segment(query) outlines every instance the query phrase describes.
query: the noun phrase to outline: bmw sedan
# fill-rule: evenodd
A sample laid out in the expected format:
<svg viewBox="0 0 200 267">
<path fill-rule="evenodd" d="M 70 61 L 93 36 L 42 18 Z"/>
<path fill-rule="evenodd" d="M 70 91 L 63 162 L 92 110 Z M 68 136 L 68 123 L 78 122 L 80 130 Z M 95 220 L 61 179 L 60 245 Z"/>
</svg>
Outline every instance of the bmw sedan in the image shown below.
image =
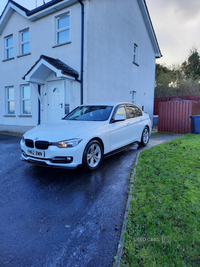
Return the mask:
<svg viewBox="0 0 200 267">
<path fill-rule="evenodd" d="M 130 103 L 111 103 L 109 104 L 97 104 L 83 105 L 79 106 L 72 111 L 58 123 L 50 124 L 42 124 L 25 133 L 20 143 L 21 147 L 21 159 L 33 163 L 46 166 L 72 169 L 82 164 L 87 170 L 92 171 L 99 167 L 104 158 L 115 153 L 128 148 L 136 144 L 146 146 L 149 140 L 151 132 L 151 121 L 149 115 L 141 110 L 136 106 Z"/>
</svg>

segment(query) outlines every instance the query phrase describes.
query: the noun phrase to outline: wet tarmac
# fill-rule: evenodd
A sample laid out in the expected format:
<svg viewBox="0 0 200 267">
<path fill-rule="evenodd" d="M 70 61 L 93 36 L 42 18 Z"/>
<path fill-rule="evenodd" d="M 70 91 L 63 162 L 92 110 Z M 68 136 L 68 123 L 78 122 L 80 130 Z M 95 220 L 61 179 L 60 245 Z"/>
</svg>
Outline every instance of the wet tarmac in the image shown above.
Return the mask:
<svg viewBox="0 0 200 267">
<path fill-rule="evenodd" d="M 0 266 L 18 267 L 41 266 L 89 267 L 112 266 L 117 249 L 126 203 L 131 170 L 137 153 L 141 151 L 137 146 L 108 158 L 104 159 L 99 169 L 91 173 L 86 172 L 82 167 L 72 170 L 65 170 L 40 167 L 20 161 L 19 137 L 4 135 L 0 134 L 0 179 L 1 183 L 0 192 Z M 178 137 L 174 135 L 158 135 L 151 138 L 147 148 Z"/>
</svg>

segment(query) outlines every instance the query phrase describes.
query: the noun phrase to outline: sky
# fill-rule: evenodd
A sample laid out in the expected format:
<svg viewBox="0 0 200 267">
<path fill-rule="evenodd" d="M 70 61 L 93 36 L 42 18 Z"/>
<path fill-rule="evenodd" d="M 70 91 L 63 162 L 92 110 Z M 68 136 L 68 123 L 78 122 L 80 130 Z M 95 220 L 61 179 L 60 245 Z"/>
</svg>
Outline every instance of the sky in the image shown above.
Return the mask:
<svg viewBox="0 0 200 267">
<path fill-rule="evenodd" d="M 180 64 L 188 58 L 189 52 L 192 47 L 196 47 L 200 53 L 200 36 L 199 32 L 200 24 L 200 0 L 146 0 L 146 2 L 160 48 L 163 57 L 156 62 L 160 64 L 165 64 L 170 67 L 173 64 Z M 43 4 L 43 0 L 16 0 L 14 1 L 30 10 L 34 8 Z M 0 0 L 0 14 L 1 14 L 8 0 Z M 51 0 L 45 0 L 46 3 Z"/>
</svg>

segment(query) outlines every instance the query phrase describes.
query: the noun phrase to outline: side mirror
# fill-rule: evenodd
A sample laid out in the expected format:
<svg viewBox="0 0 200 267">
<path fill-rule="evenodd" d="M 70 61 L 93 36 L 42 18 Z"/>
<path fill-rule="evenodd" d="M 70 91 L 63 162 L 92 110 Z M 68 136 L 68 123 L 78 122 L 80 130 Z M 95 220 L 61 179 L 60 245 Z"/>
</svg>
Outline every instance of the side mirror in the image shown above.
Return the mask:
<svg viewBox="0 0 200 267">
<path fill-rule="evenodd" d="M 124 121 L 125 120 L 124 116 L 120 115 L 116 115 L 113 119 L 113 123 L 114 122 Z"/>
</svg>

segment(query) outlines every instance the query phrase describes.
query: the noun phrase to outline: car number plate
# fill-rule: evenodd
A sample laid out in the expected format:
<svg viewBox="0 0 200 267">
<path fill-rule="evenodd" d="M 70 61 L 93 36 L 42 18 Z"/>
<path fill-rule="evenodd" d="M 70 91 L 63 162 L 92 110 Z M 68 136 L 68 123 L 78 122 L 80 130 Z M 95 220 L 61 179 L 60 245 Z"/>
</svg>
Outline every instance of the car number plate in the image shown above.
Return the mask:
<svg viewBox="0 0 200 267">
<path fill-rule="evenodd" d="M 45 157 L 45 151 L 39 151 L 35 150 L 27 149 L 27 154 L 32 156 L 39 157 Z"/>
</svg>

